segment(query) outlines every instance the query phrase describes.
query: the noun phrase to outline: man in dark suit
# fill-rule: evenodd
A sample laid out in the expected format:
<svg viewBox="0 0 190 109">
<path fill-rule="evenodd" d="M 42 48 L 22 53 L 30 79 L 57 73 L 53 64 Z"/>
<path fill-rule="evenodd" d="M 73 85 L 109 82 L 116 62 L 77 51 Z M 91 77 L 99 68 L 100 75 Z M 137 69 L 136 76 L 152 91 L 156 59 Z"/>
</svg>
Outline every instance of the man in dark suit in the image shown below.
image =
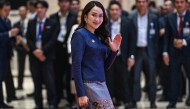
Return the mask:
<svg viewBox="0 0 190 109">
<path fill-rule="evenodd" d="M 6 68 L 11 57 L 13 55 L 12 50 L 11 44 L 10 37 L 15 36 L 18 32 L 18 28 L 15 28 L 11 29 L 11 23 L 9 19 L 8 18 L 9 13 L 11 9 L 10 3 L 6 1 L 2 0 L 4 1 L 0 1 L 0 108 L 14 108 L 11 106 L 9 106 L 4 103 L 2 87 L 2 81 L 4 80 L 5 76 Z"/>
<path fill-rule="evenodd" d="M 18 38 L 21 37 L 22 37 L 22 42 L 19 41 L 19 44 L 17 40 L 15 44 L 14 42 L 14 48 L 15 48 L 17 52 L 18 69 L 18 85 L 17 90 L 22 90 L 23 88 L 22 84 L 23 85 L 24 72 L 25 66 L 25 60 L 27 53 L 30 50 L 27 47 L 26 43 L 26 39 L 25 35 L 27 30 L 28 21 L 30 21 L 26 18 L 27 16 L 27 10 L 25 6 L 20 6 L 18 10 L 19 10 L 20 20 L 21 21 L 16 22 L 13 27 L 15 27 L 19 28 Z"/>
<path fill-rule="evenodd" d="M 34 91 L 35 102 L 36 106 L 35 109 L 41 109 L 43 108 L 42 95 L 42 81 L 44 82 L 46 86 L 48 99 L 49 109 L 55 109 L 56 107 L 56 95 L 54 77 L 53 65 L 53 61 L 55 57 L 54 46 L 56 42 L 57 36 L 57 27 L 56 23 L 52 20 L 46 17 L 46 13 L 48 8 L 48 3 L 45 1 L 38 1 L 36 4 L 37 14 L 37 18 L 30 21 L 29 21 L 26 35 L 27 39 L 27 42 L 30 49 L 29 58 L 31 71 L 34 83 L 35 93 Z"/>
<path fill-rule="evenodd" d="M 156 48 L 156 43 L 158 31 L 157 30 L 157 17 L 153 14 L 148 11 L 147 12 L 149 0 L 136 0 L 136 4 L 137 8 L 136 12 L 134 12 L 128 17 L 134 22 L 135 26 L 135 30 L 134 30 L 137 36 L 136 50 L 135 61 L 135 66 L 134 64 L 132 75 L 133 73 L 133 103 L 132 101 L 133 106 L 131 107 L 135 108 L 137 107 L 136 102 L 140 100 L 141 96 L 141 88 L 140 83 L 141 72 L 142 68 L 145 74 L 147 87 L 148 87 L 148 92 L 150 104 L 150 108 L 155 108 L 157 107 L 155 103 L 156 96 L 156 92 L 155 73 L 155 68 Z"/>
<path fill-rule="evenodd" d="M 128 17 L 129 13 L 126 11 L 122 9 L 121 14 L 122 17 Z M 112 0 L 109 2 L 114 1 L 116 1 L 120 3 L 122 7 L 122 0 Z"/>
<path fill-rule="evenodd" d="M 167 108 L 175 108 L 178 99 L 179 87 L 179 79 L 181 71 L 181 67 L 183 64 L 188 79 L 190 79 L 190 51 L 189 53 L 190 47 L 190 25 L 189 27 L 190 22 L 189 18 L 190 16 L 190 12 L 186 10 L 187 2 L 187 0 L 175 0 L 175 5 L 177 12 L 173 14 L 169 15 L 166 24 L 166 32 L 164 38 L 164 45 L 163 58 L 164 62 L 166 65 L 170 65 L 171 77 L 171 87 L 169 105 L 168 104 Z"/>
<path fill-rule="evenodd" d="M 57 27 L 59 27 L 59 31 L 57 34 L 58 37 L 57 40 L 55 48 L 56 58 L 54 62 L 55 81 L 56 85 L 57 97 L 57 103 L 59 103 L 59 102 L 63 96 L 63 86 L 65 85 L 67 96 L 67 101 L 68 99 L 69 103 L 73 103 L 75 100 L 74 96 L 71 94 L 70 87 L 70 70 L 69 59 L 69 55 L 67 51 L 67 42 L 72 26 L 77 23 L 77 19 L 76 21 L 77 16 L 69 10 L 71 0 L 58 0 L 58 4 L 60 8 L 59 12 L 52 14 L 50 18 L 57 22 Z M 64 85 L 63 82 L 64 81 Z M 64 77 L 64 80 L 63 79 Z"/>
<path fill-rule="evenodd" d="M 116 34 L 120 33 L 122 37 L 122 40 L 120 49 L 118 55 L 115 60 L 113 64 L 110 68 L 110 69 L 106 71 L 106 83 L 108 87 L 111 97 L 116 99 L 116 101 L 121 100 L 125 105 L 125 109 L 131 108 L 130 107 L 130 100 L 129 95 L 130 97 L 129 82 L 129 77 L 128 66 L 131 67 L 134 65 L 134 57 L 136 41 L 136 37 L 134 31 L 134 26 L 132 20 L 126 19 L 125 17 L 121 17 L 121 12 L 122 10 L 121 5 L 119 2 L 115 1 L 111 1 L 108 7 L 108 12 L 110 16 L 110 23 L 109 25 L 111 33 L 111 38 L 112 40 L 115 38 Z M 118 92 L 121 91 L 121 93 Z"/>
<path fill-rule="evenodd" d="M 164 63 L 163 58 L 162 60 L 163 54 L 162 56 L 164 41 L 165 28 L 166 24 L 167 16 L 173 13 L 175 8 L 172 0 L 168 0 L 164 1 L 164 11 L 163 9 L 164 14 L 166 15 L 160 18 L 159 19 L 159 30 L 160 36 L 158 42 L 158 49 L 156 50 L 158 50 L 157 54 L 158 52 L 157 63 L 157 72 L 161 73 L 160 74 L 160 79 L 163 91 L 162 90 L 162 95 L 160 99 L 158 100 L 161 101 L 168 101 L 169 99 L 169 91 L 170 81 L 169 83 L 170 73 L 169 66 L 166 66 Z"/>
</svg>

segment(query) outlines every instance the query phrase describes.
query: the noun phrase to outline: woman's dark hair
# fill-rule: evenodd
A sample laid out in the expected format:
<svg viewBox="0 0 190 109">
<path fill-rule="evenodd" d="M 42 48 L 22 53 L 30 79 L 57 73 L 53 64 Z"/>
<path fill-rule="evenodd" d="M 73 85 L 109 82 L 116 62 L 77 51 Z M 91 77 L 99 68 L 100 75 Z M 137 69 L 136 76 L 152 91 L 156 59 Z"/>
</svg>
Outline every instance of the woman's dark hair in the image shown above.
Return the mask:
<svg viewBox="0 0 190 109">
<path fill-rule="evenodd" d="M 105 43 L 106 43 L 106 41 L 110 33 L 109 34 L 108 25 L 108 18 L 106 14 L 105 10 L 103 6 L 100 2 L 96 1 L 90 1 L 84 8 L 82 12 L 81 19 L 81 23 L 80 23 L 78 28 L 75 30 L 81 29 L 79 28 L 84 28 L 86 24 L 84 17 L 84 16 L 88 14 L 92 8 L 96 6 L 102 9 L 103 13 L 103 21 L 101 25 L 95 30 L 95 34 L 99 36 L 100 37 L 102 42 Z"/>
<path fill-rule="evenodd" d="M 110 9 L 112 5 L 118 5 L 121 10 L 122 8 L 121 4 L 117 1 L 110 1 L 108 8 L 109 9 Z"/>
</svg>

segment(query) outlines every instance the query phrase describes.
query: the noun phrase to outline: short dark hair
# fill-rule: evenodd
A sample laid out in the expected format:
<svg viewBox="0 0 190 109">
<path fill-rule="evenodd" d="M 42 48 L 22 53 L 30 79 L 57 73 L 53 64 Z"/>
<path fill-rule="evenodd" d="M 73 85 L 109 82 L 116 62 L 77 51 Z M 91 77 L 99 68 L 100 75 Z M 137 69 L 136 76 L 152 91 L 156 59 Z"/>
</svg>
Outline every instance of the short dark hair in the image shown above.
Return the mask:
<svg viewBox="0 0 190 109">
<path fill-rule="evenodd" d="M 174 0 L 164 0 L 164 2 L 170 1 L 172 4 L 170 5 L 174 6 Z"/>
<path fill-rule="evenodd" d="M 1 9 L 6 5 L 7 6 L 11 6 L 10 2 L 9 2 L 6 0 L 1 0 L 0 3 L 0 9 Z"/>
<path fill-rule="evenodd" d="M 172 0 L 175 2 L 177 0 Z M 188 2 L 188 0 L 184 0 L 187 2 Z"/>
<path fill-rule="evenodd" d="M 138 2 L 138 0 L 135 1 Z M 145 1 L 150 1 L 148 0 L 147 0 Z"/>
<path fill-rule="evenodd" d="M 27 3 L 31 6 L 35 7 L 37 1 L 35 0 L 29 0 Z"/>
<path fill-rule="evenodd" d="M 149 6 L 149 7 L 153 6 L 152 7 L 156 8 L 156 4 L 155 1 L 150 1 Z"/>
<path fill-rule="evenodd" d="M 71 2 L 71 0 L 58 0 L 58 2 L 67 1 Z"/>
<path fill-rule="evenodd" d="M 108 8 L 109 9 L 110 9 L 112 5 L 118 5 L 120 8 L 121 10 L 122 8 L 121 4 L 117 1 L 110 1 Z"/>
<path fill-rule="evenodd" d="M 41 1 L 37 1 L 35 5 L 36 8 L 38 4 L 41 4 L 43 7 L 48 8 L 49 6 L 47 2 L 43 0 L 39 0 Z"/>
</svg>

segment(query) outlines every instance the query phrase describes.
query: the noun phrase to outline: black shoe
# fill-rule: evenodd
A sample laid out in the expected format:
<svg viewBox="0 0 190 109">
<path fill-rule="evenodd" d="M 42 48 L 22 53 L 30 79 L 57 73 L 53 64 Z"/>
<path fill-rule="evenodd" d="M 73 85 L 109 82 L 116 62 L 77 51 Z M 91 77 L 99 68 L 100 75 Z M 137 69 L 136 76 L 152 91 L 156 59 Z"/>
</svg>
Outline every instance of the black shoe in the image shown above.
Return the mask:
<svg viewBox="0 0 190 109">
<path fill-rule="evenodd" d="M 176 103 L 168 103 L 170 104 L 166 107 L 169 108 L 176 108 Z"/>
<path fill-rule="evenodd" d="M 186 100 L 185 104 L 186 106 L 190 106 L 190 95 Z"/>
<path fill-rule="evenodd" d="M 27 97 L 34 97 L 34 92 L 33 92 L 29 94 L 27 94 Z"/>
<path fill-rule="evenodd" d="M 23 90 L 23 87 L 21 86 L 19 86 L 15 89 L 18 90 Z"/>
<path fill-rule="evenodd" d="M 49 109 L 56 109 L 56 106 L 52 105 L 51 106 L 50 104 Z"/>
<path fill-rule="evenodd" d="M 157 101 L 162 102 L 169 101 L 169 99 L 164 96 L 160 96 L 162 97 Z"/>
<path fill-rule="evenodd" d="M 126 109 L 131 109 L 131 107 L 130 103 L 126 103 L 124 104 L 125 108 Z"/>
<path fill-rule="evenodd" d="M 156 102 L 151 102 L 150 104 L 150 108 L 157 108 L 156 104 L 154 103 Z"/>
<path fill-rule="evenodd" d="M 178 97 L 178 102 L 183 102 L 183 99 L 182 101 L 183 97 Z"/>
<path fill-rule="evenodd" d="M 121 106 L 121 102 L 117 101 L 115 101 L 113 102 L 114 106 L 119 107 L 117 106 Z"/>
<path fill-rule="evenodd" d="M 137 108 L 137 106 L 136 102 L 133 101 L 131 104 L 131 108 Z"/>
<path fill-rule="evenodd" d="M 22 96 L 14 96 L 16 97 L 8 98 L 7 97 L 7 101 L 8 103 L 15 100 L 23 100 L 25 98 Z"/>
<path fill-rule="evenodd" d="M 43 107 L 41 106 L 36 106 L 36 107 L 32 109 L 43 109 Z"/>
<path fill-rule="evenodd" d="M 0 108 L 13 108 L 13 106 L 10 106 L 4 103 L 2 104 L 0 104 Z"/>
</svg>

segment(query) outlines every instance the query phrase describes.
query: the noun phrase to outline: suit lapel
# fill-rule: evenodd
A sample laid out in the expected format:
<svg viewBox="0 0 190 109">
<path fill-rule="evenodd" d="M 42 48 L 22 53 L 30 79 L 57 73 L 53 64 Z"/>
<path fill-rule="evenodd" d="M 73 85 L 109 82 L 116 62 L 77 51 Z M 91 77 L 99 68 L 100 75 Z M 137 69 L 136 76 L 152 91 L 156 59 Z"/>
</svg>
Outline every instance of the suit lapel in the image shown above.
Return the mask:
<svg viewBox="0 0 190 109">
<path fill-rule="evenodd" d="M 178 33 L 177 20 L 177 13 L 175 13 L 173 19 L 172 18 L 172 23 L 174 27 L 174 28 L 178 35 Z"/>
<path fill-rule="evenodd" d="M 32 28 L 33 26 L 34 30 L 32 31 L 34 31 L 34 35 L 33 35 L 36 42 L 37 32 L 37 18 L 35 18 Z"/>
<path fill-rule="evenodd" d="M 120 35 L 122 31 L 122 28 L 124 28 L 124 24 L 121 22 L 123 22 L 123 18 L 121 18 L 120 29 Z"/>
<path fill-rule="evenodd" d="M 183 23 L 183 27 L 187 26 L 186 25 L 186 21 L 187 23 L 190 16 L 189 15 L 189 11 L 186 11 L 186 13 L 184 17 Z"/>
<path fill-rule="evenodd" d="M 7 24 L 6 23 L 2 18 L 1 16 L 0 20 L 4 26 L 8 29 L 9 29 Z"/>
<path fill-rule="evenodd" d="M 138 32 L 138 26 L 137 22 L 138 24 L 137 15 L 139 13 L 135 13 L 134 16 L 133 23 L 134 21 L 135 28 Z"/>
<path fill-rule="evenodd" d="M 150 13 L 149 12 L 147 18 L 148 16 L 148 20 L 147 24 L 148 22 L 147 27 L 147 39 L 149 39 L 149 35 L 150 31 L 149 33 L 150 27 L 150 23 L 152 22 L 152 18 Z"/>
<path fill-rule="evenodd" d="M 43 39 L 44 33 L 47 31 L 45 31 L 47 26 L 49 26 L 49 19 L 47 18 L 43 26 L 42 37 Z"/>
</svg>

